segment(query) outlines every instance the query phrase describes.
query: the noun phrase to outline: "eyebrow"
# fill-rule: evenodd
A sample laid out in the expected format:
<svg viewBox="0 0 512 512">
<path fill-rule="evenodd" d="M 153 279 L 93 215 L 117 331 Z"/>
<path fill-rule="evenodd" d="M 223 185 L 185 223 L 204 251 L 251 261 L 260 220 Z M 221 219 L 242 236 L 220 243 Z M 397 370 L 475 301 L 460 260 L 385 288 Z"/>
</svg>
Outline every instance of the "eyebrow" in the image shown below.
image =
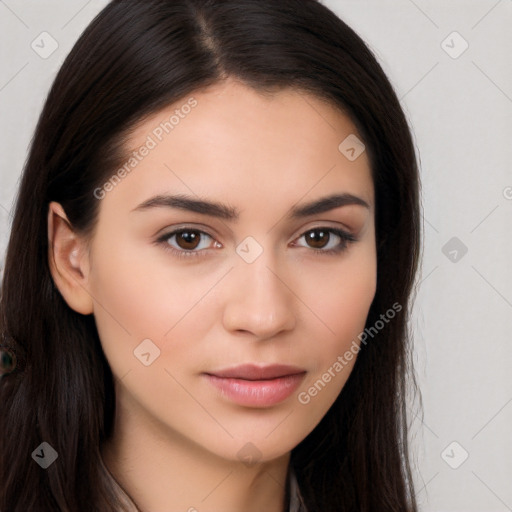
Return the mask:
<svg viewBox="0 0 512 512">
<path fill-rule="evenodd" d="M 154 208 L 172 208 L 189 211 L 222 219 L 230 221 L 235 221 L 239 220 L 240 214 L 239 210 L 224 203 L 211 201 L 203 199 L 198 199 L 182 194 L 176 195 L 158 195 L 148 199 L 132 210 L 132 212 L 139 211 L 147 211 Z M 290 219 L 299 219 L 326 212 L 339 207 L 350 205 L 358 205 L 370 209 L 370 205 L 366 201 L 359 197 L 348 193 L 335 194 L 318 199 L 299 206 L 293 206 L 287 216 Z"/>
</svg>

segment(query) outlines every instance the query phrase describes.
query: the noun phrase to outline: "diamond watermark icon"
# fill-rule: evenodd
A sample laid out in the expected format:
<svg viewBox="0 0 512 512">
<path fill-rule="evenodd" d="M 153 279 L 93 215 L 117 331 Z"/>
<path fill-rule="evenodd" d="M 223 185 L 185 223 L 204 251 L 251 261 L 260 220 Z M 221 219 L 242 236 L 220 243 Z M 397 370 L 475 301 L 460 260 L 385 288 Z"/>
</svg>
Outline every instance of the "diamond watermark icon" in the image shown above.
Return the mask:
<svg viewBox="0 0 512 512">
<path fill-rule="evenodd" d="M 252 236 L 248 236 L 236 247 L 236 251 L 239 256 L 247 263 L 251 263 L 255 261 L 263 252 L 263 248 Z"/>
<path fill-rule="evenodd" d="M 453 440 L 441 453 L 441 458 L 453 469 L 457 469 L 466 461 L 470 454 L 464 449 L 464 447 L 457 442 Z"/>
<path fill-rule="evenodd" d="M 468 49 L 469 45 L 468 43 L 459 32 L 453 30 L 441 43 L 441 48 L 453 59 L 457 59 Z"/>
<path fill-rule="evenodd" d="M 340 144 L 338 148 L 341 153 L 350 161 L 355 161 L 365 150 L 365 145 L 355 134 L 351 134 L 343 140 Z"/>
<path fill-rule="evenodd" d="M 143 365 L 148 366 L 152 364 L 160 355 L 161 352 L 158 346 L 149 339 L 145 339 L 134 349 L 134 353 L 135 357 L 141 361 Z"/>
<path fill-rule="evenodd" d="M 32 41 L 31 46 L 34 52 L 38 54 L 42 59 L 47 59 L 59 48 L 58 42 L 47 32 L 45 31 L 40 34 Z"/>
<path fill-rule="evenodd" d="M 454 263 L 458 263 L 466 254 L 468 252 L 468 248 L 460 239 L 456 237 L 452 237 L 442 248 L 442 252 L 448 259 Z"/>
<path fill-rule="evenodd" d="M 237 452 L 237 456 L 239 460 L 243 462 L 247 467 L 251 467 L 258 463 L 262 459 L 262 454 L 258 448 L 252 443 L 248 442 Z"/>
<path fill-rule="evenodd" d="M 58 458 L 58 453 L 50 444 L 46 442 L 42 442 L 31 454 L 33 459 L 39 464 L 41 468 L 46 469 Z"/>
</svg>

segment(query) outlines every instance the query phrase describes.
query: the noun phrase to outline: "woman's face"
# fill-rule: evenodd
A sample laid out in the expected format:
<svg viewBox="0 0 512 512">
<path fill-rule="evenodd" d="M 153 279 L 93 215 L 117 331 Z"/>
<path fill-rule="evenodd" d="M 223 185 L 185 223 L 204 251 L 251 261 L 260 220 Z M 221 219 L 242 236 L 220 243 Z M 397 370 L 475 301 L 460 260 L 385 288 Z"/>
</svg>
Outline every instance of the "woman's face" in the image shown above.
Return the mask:
<svg viewBox="0 0 512 512">
<path fill-rule="evenodd" d="M 339 395 L 356 361 L 343 356 L 357 345 L 376 289 L 376 254 L 374 220 L 374 193 L 368 157 L 350 138 L 357 131 L 348 118 L 315 97 L 287 90 L 266 98 L 237 82 L 230 81 L 197 93 L 145 120 L 131 135 L 127 165 L 95 193 L 100 203 L 99 223 L 90 247 L 87 289 L 93 299 L 93 312 L 104 352 L 115 376 L 118 403 L 141 432 L 148 426 L 163 439 L 175 436 L 231 461 L 243 458 L 270 460 L 288 452 L 312 431 Z M 326 198 L 348 194 L 362 201 L 334 201 L 310 206 Z M 255 369 L 235 369 L 241 365 L 255 365 Z M 337 230 L 356 240 L 347 241 Z M 280 364 L 291 368 L 265 368 Z"/>
</svg>

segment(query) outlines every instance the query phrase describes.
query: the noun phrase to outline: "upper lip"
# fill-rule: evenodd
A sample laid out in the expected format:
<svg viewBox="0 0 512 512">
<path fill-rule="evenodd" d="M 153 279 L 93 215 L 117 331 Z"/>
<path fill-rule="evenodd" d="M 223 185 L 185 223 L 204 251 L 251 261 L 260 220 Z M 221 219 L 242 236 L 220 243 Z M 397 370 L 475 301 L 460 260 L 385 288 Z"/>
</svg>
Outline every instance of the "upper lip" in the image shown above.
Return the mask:
<svg viewBox="0 0 512 512">
<path fill-rule="evenodd" d="M 225 369 L 209 372 L 207 374 L 222 378 L 233 378 L 249 380 L 265 380 L 304 373 L 306 370 L 303 369 L 296 366 L 279 364 L 273 365 L 260 366 L 253 364 L 244 364 Z"/>
</svg>

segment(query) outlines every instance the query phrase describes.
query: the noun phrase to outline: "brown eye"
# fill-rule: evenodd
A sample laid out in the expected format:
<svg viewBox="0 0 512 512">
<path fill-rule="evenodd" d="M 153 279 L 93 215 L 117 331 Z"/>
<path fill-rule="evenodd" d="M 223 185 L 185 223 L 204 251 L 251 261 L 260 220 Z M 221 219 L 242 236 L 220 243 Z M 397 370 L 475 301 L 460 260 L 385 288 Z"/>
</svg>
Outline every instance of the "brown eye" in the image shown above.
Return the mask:
<svg viewBox="0 0 512 512">
<path fill-rule="evenodd" d="M 174 236 L 176 237 L 176 242 L 179 247 L 184 250 L 192 250 L 197 248 L 201 239 L 201 235 L 199 231 L 192 231 L 188 230 L 184 231 L 176 232 Z"/>
<path fill-rule="evenodd" d="M 357 241 L 357 238 L 352 234 L 336 228 L 322 227 L 307 230 L 299 239 L 304 238 L 307 245 L 299 244 L 303 247 L 309 248 L 314 252 L 320 254 L 337 254 L 347 249 L 350 243 Z"/>
<path fill-rule="evenodd" d="M 315 230 L 308 231 L 305 235 L 307 241 L 313 248 L 317 249 L 321 249 L 326 246 L 330 239 L 330 232 L 322 229 L 317 229 Z"/>
<path fill-rule="evenodd" d="M 205 232 L 200 230 L 190 228 L 182 228 L 163 235 L 155 243 L 160 244 L 166 249 L 177 256 L 191 257 L 192 256 L 203 256 L 207 254 L 206 248 L 219 247 L 219 245 L 212 236 Z M 212 240 L 214 243 L 212 247 Z"/>
</svg>

